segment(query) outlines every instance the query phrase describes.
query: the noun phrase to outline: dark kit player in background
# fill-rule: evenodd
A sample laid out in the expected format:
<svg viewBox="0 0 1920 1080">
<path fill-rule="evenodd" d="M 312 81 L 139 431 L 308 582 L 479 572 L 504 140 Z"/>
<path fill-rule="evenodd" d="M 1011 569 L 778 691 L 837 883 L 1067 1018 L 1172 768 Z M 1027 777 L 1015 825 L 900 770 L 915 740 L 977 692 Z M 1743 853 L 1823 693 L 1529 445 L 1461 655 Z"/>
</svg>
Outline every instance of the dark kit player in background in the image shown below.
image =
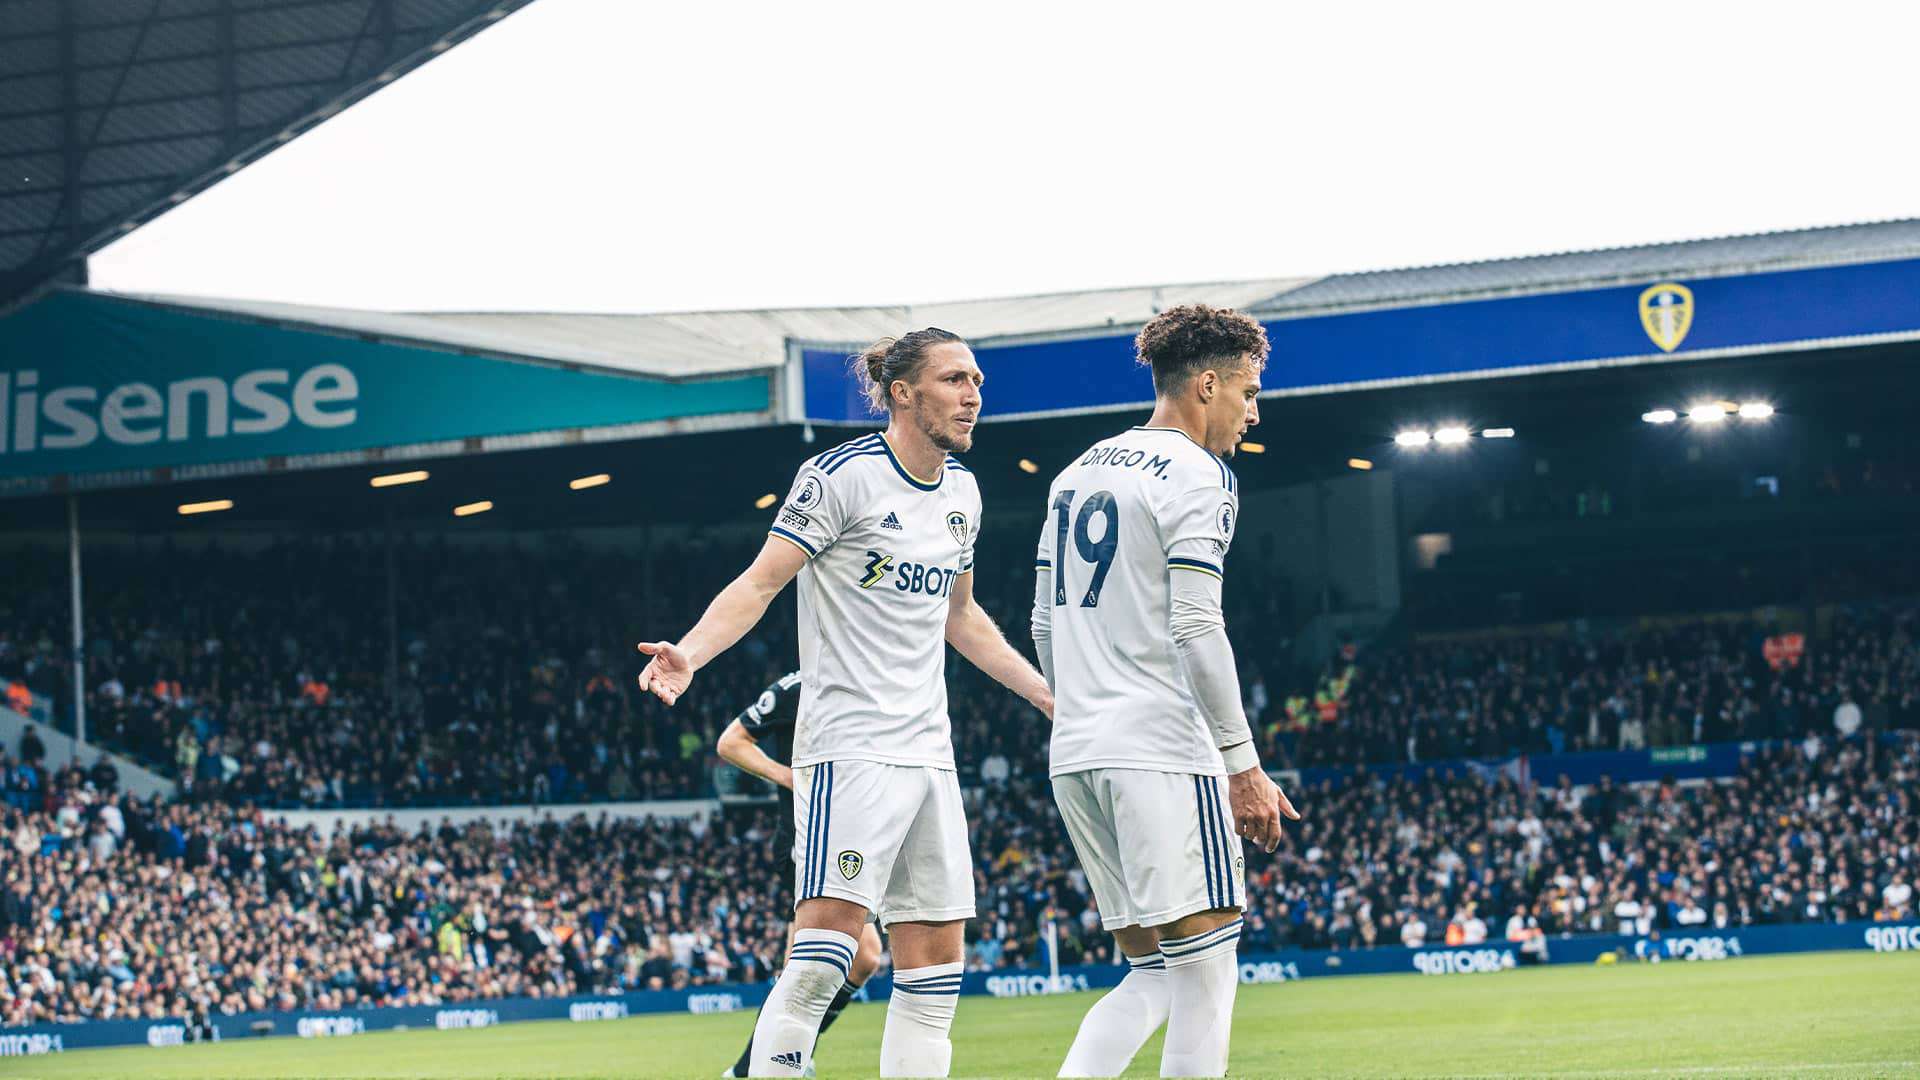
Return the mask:
<svg viewBox="0 0 1920 1080">
<path fill-rule="evenodd" d="M 791 769 L 778 759 L 787 757 L 791 734 L 797 718 L 801 686 L 801 674 L 796 670 L 770 685 L 721 732 L 716 748 L 720 757 L 733 766 L 780 787 L 781 816 L 776 835 L 794 834 L 793 782 Z M 869 921 L 861 936 L 849 977 L 828 1008 L 819 1030 L 823 1035 L 879 966 L 882 948 L 877 927 Z M 747 1077 L 753 1041 L 751 1037 L 735 1064 L 722 1074 L 723 1078 Z M 792 927 L 788 935 L 791 948 Z"/>
</svg>

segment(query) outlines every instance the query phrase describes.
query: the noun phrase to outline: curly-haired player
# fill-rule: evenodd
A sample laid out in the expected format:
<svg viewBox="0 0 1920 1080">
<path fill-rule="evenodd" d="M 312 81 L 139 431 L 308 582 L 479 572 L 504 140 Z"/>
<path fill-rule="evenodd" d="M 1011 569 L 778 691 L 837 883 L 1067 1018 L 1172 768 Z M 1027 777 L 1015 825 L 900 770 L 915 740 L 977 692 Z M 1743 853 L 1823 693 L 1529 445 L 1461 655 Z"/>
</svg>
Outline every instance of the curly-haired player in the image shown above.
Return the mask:
<svg viewBox="0 0 1920 1080">
<path fill-rule="evenodd" d="M 1272 851 L 1280 839 L 1281 818 L 1299 816 L 1259 765 L 1221 612 L 1223 565 L 1238 516 L 1237 479 L 1225 461 L 1258 418 L 1257 393 L 1269 346 L 1259 322 L 1232 311 L 1197 305 L 1171 309 L 1152 320 L 1137 337 L 1138 359 L 1151 368 L 1157 403 L 1150 422 L 1094 444 L 1054 478 L 1038 548 L 1032 628 L 1038 656 L 1057 696 L 1049 768 L 1060 813 L 1095 895 L 1104 926 L 1114 933 L 1133 970 L 1086 1015 L 1060 1076 L 1117 1076 L 1163 1021 L 1169 1026 L 1160 1069 L 1163 1076 L 1224 1076 L 1237 978 L 1235 954 L 1245 899 L 1242 837 Z"/>
</svg>

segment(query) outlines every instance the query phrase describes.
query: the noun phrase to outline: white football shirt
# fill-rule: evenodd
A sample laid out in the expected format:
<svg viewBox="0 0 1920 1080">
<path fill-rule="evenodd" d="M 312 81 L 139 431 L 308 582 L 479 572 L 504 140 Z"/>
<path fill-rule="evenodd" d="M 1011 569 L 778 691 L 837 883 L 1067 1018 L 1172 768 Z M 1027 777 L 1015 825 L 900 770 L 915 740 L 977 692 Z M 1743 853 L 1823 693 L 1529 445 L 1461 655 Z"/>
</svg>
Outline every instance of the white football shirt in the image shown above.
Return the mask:
<svg viewBox="0 0 1920 1080">
<path fill-rule="evenodd" d="M 1051 776 L 1099 768 L 1127 768 L 1222 776 L 1226 770 L 1209 728 L 1197 707 L 1171 633 L 1169 574 L 1193 572 L 1220 575 L 1238 516 L 1237 481 L 1230 467 L 1177 429 L 1136 427 L 1095 444 L 1058 475 L 1051 486 L 1035 565 L 1052 581 L 1051 645 L 1056 701 L 1051 743 Z"/>
<path fill-rule="evenodd" d="M 954 579 L 971 571 L 982 506 L 974 475 L 949 455 L 939 475 L 926 481 L 907 472 L 881 434 L 875 433 L 838 446 L 804 463 L 770 533 L 798 547 L 810 560 L 797 576 L 798 620 L 802 686 L 791 764 L 795 769 L 830 760 L 859 760 L 954 769 L 944 673 L 945 627 Z"/>
</svg>

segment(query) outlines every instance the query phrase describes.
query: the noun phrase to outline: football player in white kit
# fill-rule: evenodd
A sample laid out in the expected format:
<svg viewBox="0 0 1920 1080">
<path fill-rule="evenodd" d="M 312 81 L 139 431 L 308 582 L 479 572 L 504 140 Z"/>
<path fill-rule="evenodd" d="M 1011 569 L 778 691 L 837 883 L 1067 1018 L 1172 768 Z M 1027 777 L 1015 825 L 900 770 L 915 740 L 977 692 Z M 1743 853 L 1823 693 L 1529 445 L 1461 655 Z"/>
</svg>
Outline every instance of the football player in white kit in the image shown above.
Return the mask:
<svg viewBox="0 0 1920 1080">
<path fill-rule="evenodd" d="M 878 1064 L 880 1076 L 946 1077 L 952 1060 L 949 1034 L 961 981 L 964 921 L 975 916 L 972 863 L 950 736 L 944 666 L 946 644 L 1049 716 L 1053 697 L 1043 677 L 1007 641 L 972 596 L 973 562 L 982 502 L 973 475 L 950 454 L 970 449 L 981 406 L 982 374 L 964 340 L 932 327 L 876 343 L 854 361 L 875 409 L 890 413 L 887 430 L 852 440 L 804 462 L 756 560 L 717 596 L 696 625 L 678 643 L 644 642 L 637 647 L 652 657 L 638 682 L 670 706 L 686 691 L 694 673 L 757 624 L 773 597 L 797 574 L 802 689 L 790 764 L 794 772 L 797 882 L 793 946 L 755 1027 L 749 1076 L 799 1076 L 806 1073 L 820 1020 L 844 981 L 870 911 L 889 932 L 895 974 Z"/>
<path fill-rule="evenodd" d="M 1060 1076 L 1117 1076 L 1162 1022 L 1168 1023 L 1161 1076 L 1224 1076 L 1238 971 L 1235 954 L 1245 899 L 1242 837 L 1272 852 L 1281 837 L 1281 817 L 1300 816 L 1259 765 L 1221 612 L 1223 565 L 1238 516 L 1237 480 L 1225 461 L 1258 418 L 1257 395 L 1269 344 L 1257 320 L 1199 304 L 1162 312 L 1136 338 L 1138 358 L 1151 367 L 1157 405 L 1150 421 L 1093 445 L 1053 480 L 1039 546 L 1032 626 L 1038 656 L 1057 697 L 1049 763 L 1057 804 L 1108 930 L 1112 931 L 1133 970 L 1090 1010 L 1061 1069 Z"/>
</svg>

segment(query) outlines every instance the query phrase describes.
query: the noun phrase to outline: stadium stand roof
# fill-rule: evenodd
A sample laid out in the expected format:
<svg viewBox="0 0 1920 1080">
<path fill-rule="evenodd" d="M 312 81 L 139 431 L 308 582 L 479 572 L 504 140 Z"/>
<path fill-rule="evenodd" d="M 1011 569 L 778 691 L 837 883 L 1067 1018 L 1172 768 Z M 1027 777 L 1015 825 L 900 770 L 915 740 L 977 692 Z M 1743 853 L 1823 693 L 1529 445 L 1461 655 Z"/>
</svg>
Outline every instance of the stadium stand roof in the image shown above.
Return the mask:
<svg viewBox="0 0 1920 1080">
<path fill-rule="evenodd" d="M 1333 275 L 1248 305 L 1248 311 L 1276 315 L 1351 306 L 1455 301 L 1516 293 L 1586 288 L 1672 277 L 1697 277 L 1920 257 L 1920 218 L 1847 225 L 1416 268 Z"/>
<path fill-rule="evenodd" d="M 912 326 L 940 325 L 981 343 L 1005 339 L 1035 340 L 1128 331 L 1170 306 L 1197 301 L 1236 308 L 1272 318 L 1350 308 L 1423 304 L 1594 287 L 1669 277 L 1697 277 L 1920 257 L 1920 219 L 1884 222 L 1375 272 L 1093 290 L 927 304 L 636 314 L 476 312 L 396 313 L 208 297 L 145 295 L 136 299 L 189 311 L 213 311 L 248 319 L 433 347 L 671 379 L 704 378 L 780 367 L 790 342 L 854 345 Z"/>
<path fill-rule="evenodd" d="M 531 1 L 516 0 L 0 0 L 0 309 L 56 280 L 84 281 L 84 256 L 212 185 Z"/>
<path fill-rule="evenodd" d="M 1136 325 L 1167 307 L 1196 301 L 1237 308 L 1314 279 L 1300 278 L 1111 289 L 932 304 L 694 312 L 638 315 L 535 313 L 387 313 L 268 302 L 176 296 L 143 296 L 136 299 L 187 310 L 212 311 L 258 320 L 370 336 L 399 343 L 437 345 L 466 351 L 620 371 L 660 378 L 692 378 L 773 368 L 785 364 L 788 341 L 863 343 L 910 326 L 941 325 L 974 340 Z"/>
<path fill-rule="evenodd" d="M 578 460 L 583 475 L 659 453 L 643 443 L 657 436 L 713 437 L 732 454 L 813 437 L 812 426 L 871 426 L 873 417 L 845 371 L 846 350 L 905 327 L 940 324 L 969 336 L 994 386 L 985 420 L 1016 422 L 1141 409 L 1153 396 L 1147 375 L 1131 362 L 1133 329 L 1167 306 L 1197 300 L 1259 313 L 1282 362 L 1262 382 L 1270 401 L 1533 375 L 1682 362 L 1737 362 L 1750 372 L 1764 357 L 1865 354 L 1920 343 L 1920 222 L 1898 222 L 1368 274 L 1127 288 L 935 304 L 652 314 L 392 313 L 234 299 L 123 295 L 62 285 L 0 317 L 0 347 L 23 373 L 1 418 L 43 413 L 42 423 L 20 422 L 0 463 L 0 496 L 174 483 L 226 483 L 240 476 L 434 459 L 436 471 L 496 483 L 519 466 L 464 461 L 504 451 L 539 451 L 539 461 Z M 132 425 L 105 422 L 111 400 L 144 408 Z M 1376 405 L 1356 399 L 1327 414 L 1355 416 Z M 720 485 L 770 490 L 768 477 Z M 1045 440 L 1026 432 L 1021 445 L 1036 454 Z M 1684 308 L 1658 307 L 1655 296 L 1684 298 Z M 1678 309 L 1682 323 L 1653 318 Z M 1451 390 L 1433 400 L 1454 409 Z"/>
</svg>

